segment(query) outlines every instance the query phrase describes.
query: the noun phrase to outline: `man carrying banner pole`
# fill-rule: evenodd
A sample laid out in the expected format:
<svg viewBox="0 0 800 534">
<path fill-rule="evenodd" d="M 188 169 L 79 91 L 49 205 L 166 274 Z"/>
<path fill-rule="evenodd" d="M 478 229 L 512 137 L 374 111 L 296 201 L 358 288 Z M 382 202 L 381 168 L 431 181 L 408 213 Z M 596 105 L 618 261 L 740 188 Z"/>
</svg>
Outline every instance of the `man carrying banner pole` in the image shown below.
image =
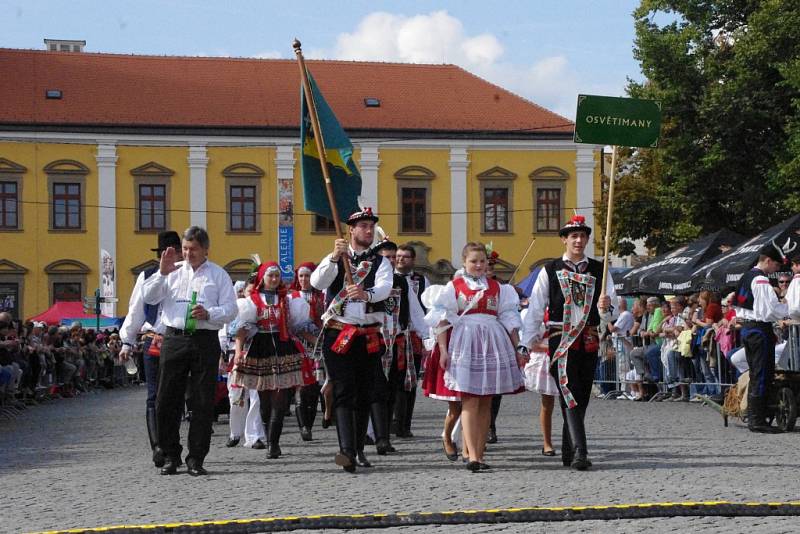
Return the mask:
<svg viewBox="0 0 800 534">
<path fill-rule="evenodd" d="M 360 175 L 352 159 L 352 145 L 306 69 L 299 40 L 293 44 L 301 71 L 302 83 L 301 120 L 302 168 L 306 210 L 333 219 L 337 235 L 332 253 L 323 258 L 311 277 L 311 283 L 316 289 L 327 290 L 326 300 L 327 312 L 323 315 L 322 346 L 329 378 L 333 384 L 334 394 L 333 406 L 336 422 L 339 450 L 334 461 L 348 473 L 356 470 L 355 452 L 365 439 L 374 392 L 374 381 L 385 349 L 381 332 L 384 310 L 382 301 L 388 297 L 392 288 L 393 272 L 390 264 L 371 249 L 377 218 L 370 208 L 359 209 L 356 201 L 361 189 Z M 339 215 L 342 211 L 348 215 L 349 239 L 342 238 Z M 319 191 L 324 180 L 325 196 Z"/>
</svg>

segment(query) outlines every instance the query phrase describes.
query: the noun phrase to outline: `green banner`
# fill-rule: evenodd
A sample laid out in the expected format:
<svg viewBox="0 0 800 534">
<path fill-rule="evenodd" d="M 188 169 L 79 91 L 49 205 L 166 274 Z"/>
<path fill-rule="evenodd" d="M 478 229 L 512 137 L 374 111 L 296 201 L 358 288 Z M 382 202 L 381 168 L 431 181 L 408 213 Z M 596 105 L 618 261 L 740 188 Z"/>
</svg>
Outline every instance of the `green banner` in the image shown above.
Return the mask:
<svg viewBox="0 0 800 534">
<path fill-rule="evenodd" d="M 601 144 L 622 146 L 655 148 L 658 144 L 661 122 L 661 101 L 589 95 L 578 95 L 574 141 L 578 143 Z"/>
</svg>

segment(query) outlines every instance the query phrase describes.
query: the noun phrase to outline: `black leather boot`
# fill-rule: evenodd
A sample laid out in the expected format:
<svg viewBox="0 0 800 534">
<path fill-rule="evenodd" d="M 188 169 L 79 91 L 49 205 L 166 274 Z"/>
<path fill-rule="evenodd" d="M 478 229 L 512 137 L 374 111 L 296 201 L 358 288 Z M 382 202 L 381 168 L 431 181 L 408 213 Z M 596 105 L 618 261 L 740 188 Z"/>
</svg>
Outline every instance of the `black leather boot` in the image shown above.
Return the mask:
<svg viewBox="0 0 800 534">
<path fill-rule="evenodd" d="M 300 432 L 301 438 L 304 441 L 312 441 L 312 434 L 307 422 L 306 421 L 306 410 L 302 403 L 296 406 L 295 413 L 296 418 Z"/>
<path fill-rule="evenodd" d="M 565 410 L 567 424 L 574 449 L 574 458 L 572 462 L 572 467 L 577 470 L 582 471 L 588 469 L 591 465 L 588 456 L 587 444 L 583 416 L 586 411 L 576 407 L 576 408 Z"/>
<path fill-rule="evenodd" d="M 766 420 L 767 401 L 765 397 L 760 397 L 748 395 L 748 428 L 751 432 L 762 433 L 776 433 L 780 430 L 768 424 Z"/>
<path fill-rule="evenodd" d="M 402 420 L 403 426 L 403 437 L 410 438 L 414 436 L 411 430 L 412 421 L 416 398 L 416 387 L 409 391 L 403 393 L 406 399 L 405 408 L 405 412 Z"/>
<path fill-rule="evenodd" d="M 390 434 L 394 434 L 398 437 L 405 437 L 405 417 L 407 406 L 407 399 L 404 390 L 395 391 L 394 398 L 394 402 L 389 407 L 389 416 L 391 419 L 390 430 Z"/>
<path fill-rule="evenodd" d="M 154 407 L 150 408 L 147 408 L 146 415 L 146 421 L 149 440 L 152 452 L 152 460 L 156 468 L 160 468 L 164 466 L 165 462 L 165 457 L 162 449 L 158 446 L 157 437 L 157 425 L 156 412 Z"/>
<path fill-rule="evenodd" d="M 367 422 L 364 425 L 364 433 L 366 433 L 370 413 L 372 418 L 373 428 L 375 436 L 375 442 L 376 450 L 378 455 L 385 455 L 389 452 L 395 452 L 395 448 L 391 446 L 389 435 L 388 408 L 386 402 L 375 402 L 370 405 L 370 409 L 365 418 Z"/>
<path fill-rule="evenodd" d="M 356 432 L 355 415 L 353 409 L 346 407 L 340 406 L 335 408 L 333 413 L 336 421 L 336 428 L 340 451 L 335 455 L 335 463 L 340 466 L 347 472 L 355 472 L 356 468 L 355 454 L 356 450 Z"/>
<path fill-rule="evenodd" d="M 563 466 L 567 467 L 571 466 L 574 456 L 574 449 L 571 440 L 565 413 L 566 410 L 562 409 L 562 416 L 564 420 L 562 427 L 562 442 L 561 453 Z"/>
<path fill-rule="evenodd" d="M 282 453 L 279 444 L 280 436 L 281 436 L 284 419 L 284 414 L 282 410 L 273 410 L 273 414 L 268 425 L 267 438 L 268 441 L 267 454 L 268 459 L 276 459 L 280 457 Z"/>
</svg>

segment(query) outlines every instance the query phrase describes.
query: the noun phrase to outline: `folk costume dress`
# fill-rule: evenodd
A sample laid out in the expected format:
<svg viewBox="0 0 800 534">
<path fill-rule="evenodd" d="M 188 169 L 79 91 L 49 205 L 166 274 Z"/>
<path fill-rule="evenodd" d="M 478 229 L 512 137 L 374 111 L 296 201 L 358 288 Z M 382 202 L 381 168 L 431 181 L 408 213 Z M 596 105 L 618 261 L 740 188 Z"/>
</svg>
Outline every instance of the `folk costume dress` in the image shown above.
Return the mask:
<svg viewBox="0 0 800 534">
<path fill-rule="evenodd" d="M 233 368 L 232 380 L 235 385 L 259 391 L 285 389 L 315 383 L 311 362 L 306 358 L 304 348 L 294 333 L 307 329 L 311 329 L 313 324 L 309 319 L 309 305 L 302 297 L 292 298 L 283 291 L 258 291 L 243 299 L 238 299 L 239 315 L 237 319 L 238 328 L 244 328 L 248 334 L 243 346 L 244 361 Z"/>
<path fill-rule="evenodd" d="M 326 379 L 326 375 L 322 353 L 322 343 L 311 341 L 305 337 L 299 337 L 307 356 L 311 361 L 314 374 L 315 382 L 298 388 L 297 395 L 297 405 L 295 413 L 302 441 L 312 441 L 312 430 L 318 409 L 321 387 Z M 324 293 L 311 287 L 305 290 L 300 288 L 299 277 L 300 273 L 310 275 L 316 267 L 315 263 L 308 262 L 300 264 L 295 271 L 295 276 L 290 295 L 292 299 L 303 299 L 308 305 L 308 321 L 303 330 L 318 339 L 322 324 L 322 316 L 325 312 Z"/>
<path fill-rule="evenodd" d="M 441 400 L 457 400 L 464 394 L 480 396 L 513 393 L 524 390 L 524 380 L 516 360 L 516 352 L 509 335 L 511 331 L 520 327 L 518 296 L 512 287 L 484 277 L 474 278 L 467 275 L 449 282 L 444 286 L 431 286 L 423 296 L 423 302 L 430 307 L 425 322 L 434 329 L 443 320 L 453 325 L 449 332 L 448 349 L 450 360 L 447 369 L 440 369 L 438 344 L 434 345 L 434 351 L 427 363 L 423 387 L 426 396 Z"/>
</svg>

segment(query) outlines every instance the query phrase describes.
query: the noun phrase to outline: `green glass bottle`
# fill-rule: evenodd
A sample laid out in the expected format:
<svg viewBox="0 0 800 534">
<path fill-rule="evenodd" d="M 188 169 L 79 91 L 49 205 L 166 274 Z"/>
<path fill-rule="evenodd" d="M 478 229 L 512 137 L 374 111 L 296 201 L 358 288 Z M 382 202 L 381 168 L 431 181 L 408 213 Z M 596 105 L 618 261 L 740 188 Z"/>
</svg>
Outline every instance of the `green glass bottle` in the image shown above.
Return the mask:
<svg viewBox="0 0 800 534">
<path fill-rule="evenodd" d="M 185 326 L 184 328 L 186 332 L 191 333 L 195 331 L 197 326 L 197 322 L 195 318 L 191 316 L 192 310 L 197 303 L 197 291 L 193 291 L 190 303 L 188 304 L 186 313 L 185 318 Z"/>
</svg>

